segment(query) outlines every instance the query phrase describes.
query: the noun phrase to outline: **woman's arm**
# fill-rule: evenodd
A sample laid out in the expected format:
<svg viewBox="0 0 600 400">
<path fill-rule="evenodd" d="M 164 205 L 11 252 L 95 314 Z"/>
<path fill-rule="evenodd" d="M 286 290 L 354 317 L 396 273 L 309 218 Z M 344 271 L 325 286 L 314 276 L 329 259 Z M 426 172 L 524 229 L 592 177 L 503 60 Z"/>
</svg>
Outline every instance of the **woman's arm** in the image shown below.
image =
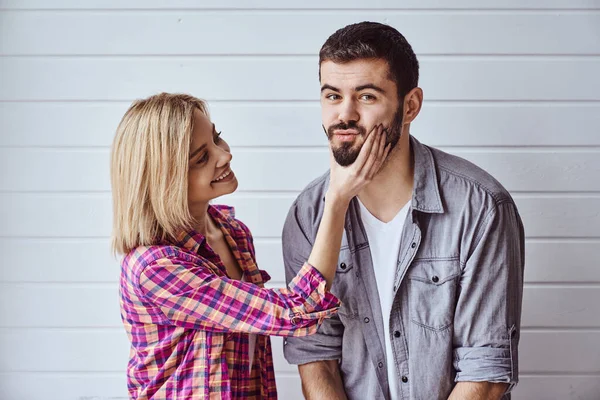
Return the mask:
<svg viewBox="0 0 600 400">
<path fill-rule="evenodd" d="M 161 310 L 152 317 L 155 324 L 174 325 L 190 329 L 198 329 L 222 332 L 242 332 L 284 336 L 309 334 L 315 331 L 319 323 L 325 318 L 335 312 L 339 303 L 336 297 L 326 291 L 326 283 L 320 272 L 306 263 L 299 274 L 285 289 L 272 289 L 262 288 L 254 284 L 217 275 L 207 266 L 176 258 L 161 258 L 144 269 L 139 278 L 139 300 L 149 301 Z M 135 313 L 136 298 L 130 303 L 122 304 L 126 308 L 133 308 L 129 314 Z"/>
<path fill-rule="evenodd" d="M 284 336 L 291 335 L 299 336 L 314 333 L 322 320 L 336 312 L 339 301 L 327 290 L 333 281 L 343 233 L 345 214 L 350 201 L 373 177 L 379 169 L 390 147 L 385 148 L 385 136 L 380 126 L 376 128 L 369 135 L 355 163 L 347 168 L 332 166 L 330 186 L 326 196 L 326 207 L 309 260 L 285 289 L 264 289 L 253 284 L 215 275 L 209 268 L 192 264 L 176 258 L 163 258 L 145 268 L 139 276 L 139 288 L 143 296 L 159 307 L 166 318 L 162 323 L 173 324 L 189 328 L 220 331 L 234 331 Z"/>
</svg>

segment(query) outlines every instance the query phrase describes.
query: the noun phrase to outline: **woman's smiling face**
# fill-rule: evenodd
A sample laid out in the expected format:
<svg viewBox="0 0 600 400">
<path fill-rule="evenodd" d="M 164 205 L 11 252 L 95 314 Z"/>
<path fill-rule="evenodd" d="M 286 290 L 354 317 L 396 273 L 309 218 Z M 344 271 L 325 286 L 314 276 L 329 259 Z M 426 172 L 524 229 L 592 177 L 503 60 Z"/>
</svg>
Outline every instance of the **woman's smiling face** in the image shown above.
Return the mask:
<svg viewBox="0 0 600 400">
<path fill-rule="evenodd" d="M 188 202 L 191 210 L 195 205 L 204 206 L 211 200 L 233 192 L 237 189 L 238 181 L 230 166 L 230 162 L 232 158 L 228 144 L 221 138 L 210 119 L 199 110 L 195 110 L 193 129 L 191 138 L 188 177 Z"/>
</svg>

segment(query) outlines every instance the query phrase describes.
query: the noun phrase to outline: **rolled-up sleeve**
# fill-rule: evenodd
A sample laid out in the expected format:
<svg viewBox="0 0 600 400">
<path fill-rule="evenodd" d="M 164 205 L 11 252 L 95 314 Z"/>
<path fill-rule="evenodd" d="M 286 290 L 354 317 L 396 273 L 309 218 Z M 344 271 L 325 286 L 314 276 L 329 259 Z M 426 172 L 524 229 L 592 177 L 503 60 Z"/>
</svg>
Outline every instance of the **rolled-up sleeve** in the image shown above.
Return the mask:
<svg viewBox="0 0 600 400">
<path fill-rule="evenodd" d="M 305 335 L 314 333 L 321 322 L 337 312 L 339 305 L 338 299 L 326 289 L 326 281 L 319 271 L 309 264 L 305 262 L 298 275 L 292 279 L 287 288 L 277 289 L 266 289 L 250 283 L 215 275 L 209 268 L 177 259 L 161 258 L 144 269 L 139 278 L 139 290 L 143 296 L 161 309 L 166 318 L 160 323 L 194 329 L 222 332 L 241 332 L 282 336 Z"/>
<path fill-rule="evenodd" d="M 509 383 L 509 391 L 518 381 L 518 345 L 519 341 L 523 284 L 524 256 L 524 235 L 522 223 L 514 203 L 507 201 L 495 206 L 481 223 L 473 243 L 470 255 L 463 263 L 454 322 L 454 366 L 457 372 L 455 381 L 492 382 Z"/>
</svg>

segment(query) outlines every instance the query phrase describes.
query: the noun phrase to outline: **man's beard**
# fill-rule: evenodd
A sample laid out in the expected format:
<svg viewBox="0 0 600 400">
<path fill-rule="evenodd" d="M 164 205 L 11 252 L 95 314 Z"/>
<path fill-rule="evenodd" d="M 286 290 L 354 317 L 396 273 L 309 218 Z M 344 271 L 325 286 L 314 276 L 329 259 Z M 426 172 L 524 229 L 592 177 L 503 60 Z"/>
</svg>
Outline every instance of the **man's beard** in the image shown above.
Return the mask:
<svg viewBox="0 0 600 400">
<path fill-rule="evenodd" d="M 357 148 L 353 148 L 355 143 L 342 142 L 339 147 L 335 148 L 332 144 L 332 151 L 335 161 L 342 166 L 349 166 L 355 162 L 360 152 L 362 145 Z M 398 110 L 394 116 L 391 127 L 387 129 L 386 140 L 386 145 L 391 143 L 390 151 L 396 146 L 401 136 L 402 122 L 402 110 Z M 342 130 L 353 129 L 357 131 L 360 136 L 365 137 L 366 135 L 366 128 L 357 124 L 356 121 L 350 121 L 347 123 L 340 123 L 325 129 L 324 125 L 323 128 L 330 142 L 332 141 L 336 130 Z"/>
</svg>

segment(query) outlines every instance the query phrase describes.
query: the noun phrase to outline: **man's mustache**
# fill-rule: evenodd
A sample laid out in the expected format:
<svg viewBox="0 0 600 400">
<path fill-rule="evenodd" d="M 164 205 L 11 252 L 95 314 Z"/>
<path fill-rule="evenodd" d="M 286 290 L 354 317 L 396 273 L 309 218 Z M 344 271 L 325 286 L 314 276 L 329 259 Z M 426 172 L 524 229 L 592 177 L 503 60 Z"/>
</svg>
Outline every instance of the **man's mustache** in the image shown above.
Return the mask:
<svg viewBox="0 0 600 400">
<path fill-rule="evenodd" d="M 357 124 L 356 122 L 352 121 L 351 121 L 347 123 L 342 122 L 328 127 L 327 132 L 329 138 L 330 138 L 334 135 L 336 130 L 347 130 L 351 129 L 356 130 L 359 134 L 364 136 L 366 133 L 366 128 Z"/>
</svg>

